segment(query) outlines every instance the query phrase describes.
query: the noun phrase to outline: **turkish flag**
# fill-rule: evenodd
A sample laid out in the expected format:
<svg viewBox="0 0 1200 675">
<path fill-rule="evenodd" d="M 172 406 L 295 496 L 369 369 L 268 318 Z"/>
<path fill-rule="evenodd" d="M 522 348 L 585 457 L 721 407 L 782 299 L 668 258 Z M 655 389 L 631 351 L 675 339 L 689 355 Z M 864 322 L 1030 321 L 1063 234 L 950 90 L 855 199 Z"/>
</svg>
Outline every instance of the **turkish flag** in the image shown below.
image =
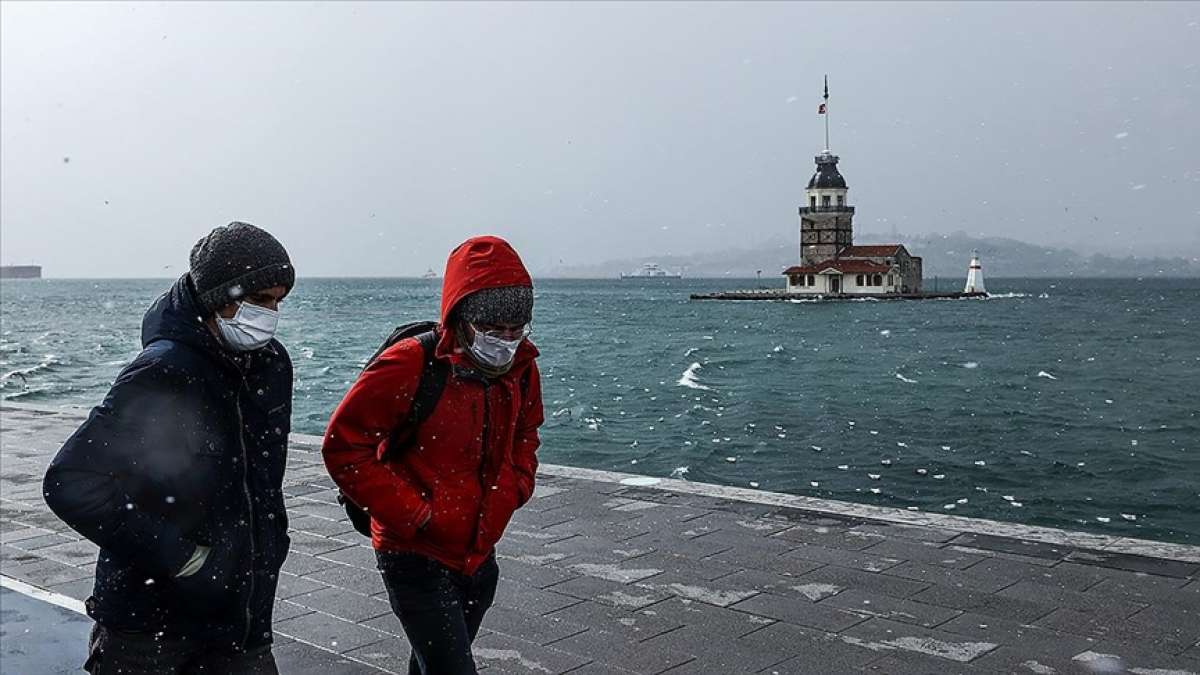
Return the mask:
<svg viewBox="0 0 1200 675">
<path fill-rule="evenodd" d="M 818 110 L 818 114 L 826 114 L 826 104 L 822 102 L 819 106 Z"/>
</svg>

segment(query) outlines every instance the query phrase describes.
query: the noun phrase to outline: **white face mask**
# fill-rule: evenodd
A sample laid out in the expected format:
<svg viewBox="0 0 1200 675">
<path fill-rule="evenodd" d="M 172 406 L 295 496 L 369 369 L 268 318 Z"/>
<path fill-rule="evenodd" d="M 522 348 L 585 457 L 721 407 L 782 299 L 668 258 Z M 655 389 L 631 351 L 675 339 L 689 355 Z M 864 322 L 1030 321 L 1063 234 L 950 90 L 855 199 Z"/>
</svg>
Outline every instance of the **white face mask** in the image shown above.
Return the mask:
<svg viewBox="0 0 1200 675">
<path fill-rule="evenodd" d="M 252 351 L 266 346 L 275 336 L 279 315 L 278 311 L 243 301 L 233 317 L 229 319 L 217 316 L 216 321 L 221 338 L 228 347 L 236 351 Z"/>
<path fill-rule="evenodd" d="M 525 337 L 520 337 L 514 340 L 506 340 L 476 330 L 474 339 L 470 347 L 470 351 L 473 357 L 483 364 L 493 368 L 502 368 L 511 364 L 520 345 Z"/>
</svg>

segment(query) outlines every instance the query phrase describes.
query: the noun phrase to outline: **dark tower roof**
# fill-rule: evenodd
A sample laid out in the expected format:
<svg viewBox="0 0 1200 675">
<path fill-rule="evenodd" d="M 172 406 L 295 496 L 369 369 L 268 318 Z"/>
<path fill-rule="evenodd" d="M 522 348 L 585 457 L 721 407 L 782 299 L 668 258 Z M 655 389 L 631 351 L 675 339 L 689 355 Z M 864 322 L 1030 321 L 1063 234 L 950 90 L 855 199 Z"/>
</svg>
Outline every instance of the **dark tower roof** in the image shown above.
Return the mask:
<svg viewBox="0 0 1200 675">
<path fill-rule="evenodd" d="M 837 169 L 838 157 L 826 152 L 815 157 L 817 168 L 807 186 L 808 189 L 823 189 L 834 188 L 847 189 L 847 183 Z"/>
</svg>

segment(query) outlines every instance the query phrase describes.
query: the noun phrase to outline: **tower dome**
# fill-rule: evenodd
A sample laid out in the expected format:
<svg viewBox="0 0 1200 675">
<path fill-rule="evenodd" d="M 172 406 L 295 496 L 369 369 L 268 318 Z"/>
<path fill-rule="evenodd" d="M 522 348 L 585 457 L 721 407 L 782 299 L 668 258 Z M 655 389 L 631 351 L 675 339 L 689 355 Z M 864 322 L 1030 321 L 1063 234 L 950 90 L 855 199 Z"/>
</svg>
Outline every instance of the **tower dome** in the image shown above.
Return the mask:
<svg viewBox="0 0 1200 675">
<path fill-rule="evenodd" d="M 845 180 L 838 170 L 837 165 L 839 157 L 826 151 L 815 157 L 817 167 L 807 186 L 807 189 L 847 189 L 847 185 Z"/>
</svg>

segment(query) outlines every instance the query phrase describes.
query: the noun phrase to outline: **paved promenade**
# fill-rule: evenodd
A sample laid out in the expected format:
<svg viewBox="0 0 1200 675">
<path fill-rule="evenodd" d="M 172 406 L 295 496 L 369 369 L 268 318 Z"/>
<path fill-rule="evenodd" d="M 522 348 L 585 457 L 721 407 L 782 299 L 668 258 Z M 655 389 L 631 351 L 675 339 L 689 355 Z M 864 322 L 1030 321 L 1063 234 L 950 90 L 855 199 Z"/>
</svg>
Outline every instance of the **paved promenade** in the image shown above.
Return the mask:
<svg viewBox="0 0 1200 675">
<path fill-rule="evenodd" d="M 1149 675 L 1200 673 L 1200 548 L 905 511 L 669 480 L 650 485 L 626 475 L 545 465 L 535 499 L 518 513 L 499 549 L 502 583 L 476 646 L 477 660 L 488 673 L 916 673 L 1131 673 Z M 345 521 L 312 437 L 295 436 L 285 481 L 293 540 L 280 585 L 275 621 L 283 672 L 356 673 L 405 672 L 408 649 L 397 620 L 391 615 L 369 545 Z M 52 454 L 80 421 L 79 413 L 5 405 L 0 411 L 0 568 L 8 587 L 24 584 L 80 601 L 89 594 L 96 550 L 56 520 L 40 498 L 40 478 Z M 4 639 L 49 640 L 35 632 Z"/>
</svg>

